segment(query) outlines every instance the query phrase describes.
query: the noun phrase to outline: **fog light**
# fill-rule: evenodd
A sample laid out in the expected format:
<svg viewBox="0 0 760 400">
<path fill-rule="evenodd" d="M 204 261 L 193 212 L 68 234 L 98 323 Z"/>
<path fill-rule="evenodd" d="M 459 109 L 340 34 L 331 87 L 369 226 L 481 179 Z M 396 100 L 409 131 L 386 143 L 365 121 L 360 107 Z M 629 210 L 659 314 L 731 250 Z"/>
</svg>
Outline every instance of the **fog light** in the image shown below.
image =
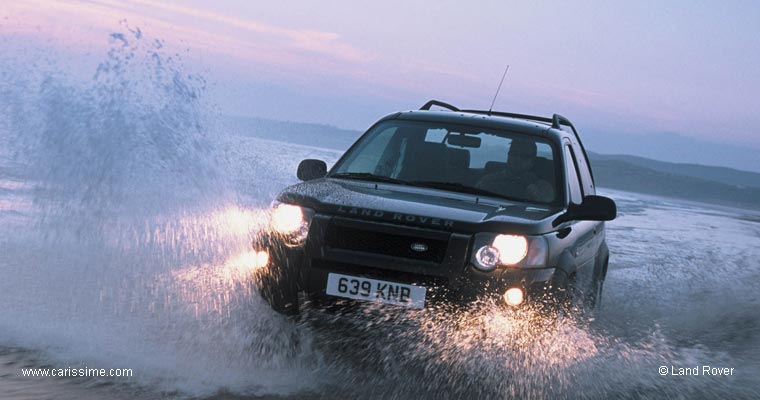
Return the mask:
<svg viewBox="0 0 760 400">
<path fill-rule="evenodd" d="M 523 302 L 524 298 L 523 290 L 519 288 L 510 288 L 504 293 L 503 297 L 506 303 L 511 306 L 517 306 Z"/>
<path fill-rule="evenodd" d="M 483 246 L 477 251 L 475 259 L 477 260 L 475 266 L 479 269 L 483 271 L 491 271 L 495 269 L 499 261 L 500 255 L 498 249 L 492 246 Z"/>
<path fill-rule="evenodd" d="M 267 252 L 265 251 L 258 251 L 256 254 L 256 268 L 262 268 L 267 266 L 269 260 L 269 256 Z"/>
</svg>

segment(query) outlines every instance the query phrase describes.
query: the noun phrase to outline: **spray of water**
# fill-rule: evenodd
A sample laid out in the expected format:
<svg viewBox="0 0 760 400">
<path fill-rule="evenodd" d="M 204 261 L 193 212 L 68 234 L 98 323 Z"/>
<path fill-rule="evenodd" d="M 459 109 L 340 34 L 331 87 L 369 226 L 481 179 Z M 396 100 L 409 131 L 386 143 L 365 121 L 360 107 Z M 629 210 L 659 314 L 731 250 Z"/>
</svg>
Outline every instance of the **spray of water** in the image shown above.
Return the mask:
<svg viewBox="0 0 760 400">
<path fill-rule="evenodd" d="M 188 72 L 179 55 L 166 52 L 163 43 L 125 25 L 121 32 L 110 35 L 106 58 L 92 69 L 89 80 L 55 62 L 26 64 L 20 56 L 2 72 L 2 135 L 7 151 L 3 159 L 6 176 L 23 183 L 29 203 L 17 225 L 4 224 L 2 274 L 7 277 L 0 285 L 4 303 L 0 308 L 0 339 L 7 344 L 45 350 L 50 358 L 69 364 L 127 368 L 138 370 L 139 385 L 154 385 L 161 390 L 198 394 L 236 388 L 242 392 L 286 393 L 309 385 L 310 370 L 320 361 L 290 323 L 266 310 L 251 286 L 250 236 L 261 227 L 264 212 L 244 205 L 231 187 L 222 150 L 210 135 L 214 130 L 211 106 L 204 101 L 205 80 Z M 22 210 L 18 201 L 9 200 L 14 211 Z"/>
</svg>

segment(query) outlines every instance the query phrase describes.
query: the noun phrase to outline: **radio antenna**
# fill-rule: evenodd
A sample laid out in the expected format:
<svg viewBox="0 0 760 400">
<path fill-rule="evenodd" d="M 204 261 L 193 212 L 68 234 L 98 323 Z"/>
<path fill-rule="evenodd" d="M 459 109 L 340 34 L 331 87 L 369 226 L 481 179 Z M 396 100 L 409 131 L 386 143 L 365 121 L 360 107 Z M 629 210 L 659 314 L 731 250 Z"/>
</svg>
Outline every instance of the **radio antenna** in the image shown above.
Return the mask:
<svg viewBox="0 0 760 400">
<path fill-rule="evenodd" d="M 509 65 L 507 65 L 502 77 L 495 94 L 490 107 L 488 111 L 488 115 L 490 116 L 494 105 L 501 88 L 502 85 L 506 75 L 509 68 Z"/>
</svg>

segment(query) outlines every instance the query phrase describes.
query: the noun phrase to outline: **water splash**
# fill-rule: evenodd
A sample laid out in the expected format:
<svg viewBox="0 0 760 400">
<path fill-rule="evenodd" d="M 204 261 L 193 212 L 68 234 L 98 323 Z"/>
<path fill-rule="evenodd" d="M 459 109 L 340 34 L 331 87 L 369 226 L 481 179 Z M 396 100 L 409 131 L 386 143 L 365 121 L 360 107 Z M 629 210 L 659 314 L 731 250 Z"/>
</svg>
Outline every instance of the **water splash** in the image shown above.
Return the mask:
<svg viewBox="0 0 760 400">
<path fill-rule="evenodd" d="M 178 54 L 170 54 L 163 42 L 125 25 L 122 31 L 110 35 L 108 52 L 89 80 L 52 62 L 44 66 L 23 62 L 21 56 L 2 70 L 2 109 L 8 112 L 0 125 L 2 140 L 11 150 L 2 165 L 26 184 L 34 207 L 24 211 L 24 223 L 12 236 L 4 234 L 0 244 L 7 255 L 0 263 L 4 304 L 0 308 L 0 343 L 42 350 L 55 362 L 136 369 L 137 381 L 128 382 L 172 392 L 211 394 L 223 389 L 244 393 L 288 393 L 311 385 L 312 370 L 319 365 L 319 356 L 293 324 L 268 311 L 252 287 L 246 255 L 250 250 L 251 237 L 265 218 L 263 211 L 244 206 L 230 184 L 224 154 L 213 137 L 213 108 L 204 98 L 206 83 L 200 75 L 189 73 Z"/>
</svg>

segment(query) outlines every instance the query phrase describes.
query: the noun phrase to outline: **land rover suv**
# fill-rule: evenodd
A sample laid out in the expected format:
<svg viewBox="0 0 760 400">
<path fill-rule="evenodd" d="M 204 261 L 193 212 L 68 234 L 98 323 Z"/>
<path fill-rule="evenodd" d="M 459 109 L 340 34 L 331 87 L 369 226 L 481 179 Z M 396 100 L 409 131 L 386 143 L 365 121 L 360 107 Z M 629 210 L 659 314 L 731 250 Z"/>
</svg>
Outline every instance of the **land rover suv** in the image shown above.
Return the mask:
<svg viewBox="0 0 760 400">
<path fill-rule="evenodd" d="M 296 175 L 304 182 L 283 189 L 272 206 L 270 228 L 259 233 L 253 244 L 262 265 L 259 278 L 260 292 L 276 312 L 296 315 L 305 298 L 319 305 L 355 305 L 369 302 L 390 307 L 426 308 L 441 302 L 467 305 L 478 299 L 491 299 L 507 307 L 523 307 L 527 304 L 566 304 L 570 300 L 591 309 L 599 303 L 609 258 L 604 222 L 616 218 L 616 205 L 611 199 L 596 195 L 592 171 L 579 135 L 570 121 L 559 115 L 544 117 L 483 110 L 464 110 L 433 99 L 418 110 L 393 113 L 373 124 L 328 171 L 325 161 L 307 159 L 301 162 Z"/>
</svg>

